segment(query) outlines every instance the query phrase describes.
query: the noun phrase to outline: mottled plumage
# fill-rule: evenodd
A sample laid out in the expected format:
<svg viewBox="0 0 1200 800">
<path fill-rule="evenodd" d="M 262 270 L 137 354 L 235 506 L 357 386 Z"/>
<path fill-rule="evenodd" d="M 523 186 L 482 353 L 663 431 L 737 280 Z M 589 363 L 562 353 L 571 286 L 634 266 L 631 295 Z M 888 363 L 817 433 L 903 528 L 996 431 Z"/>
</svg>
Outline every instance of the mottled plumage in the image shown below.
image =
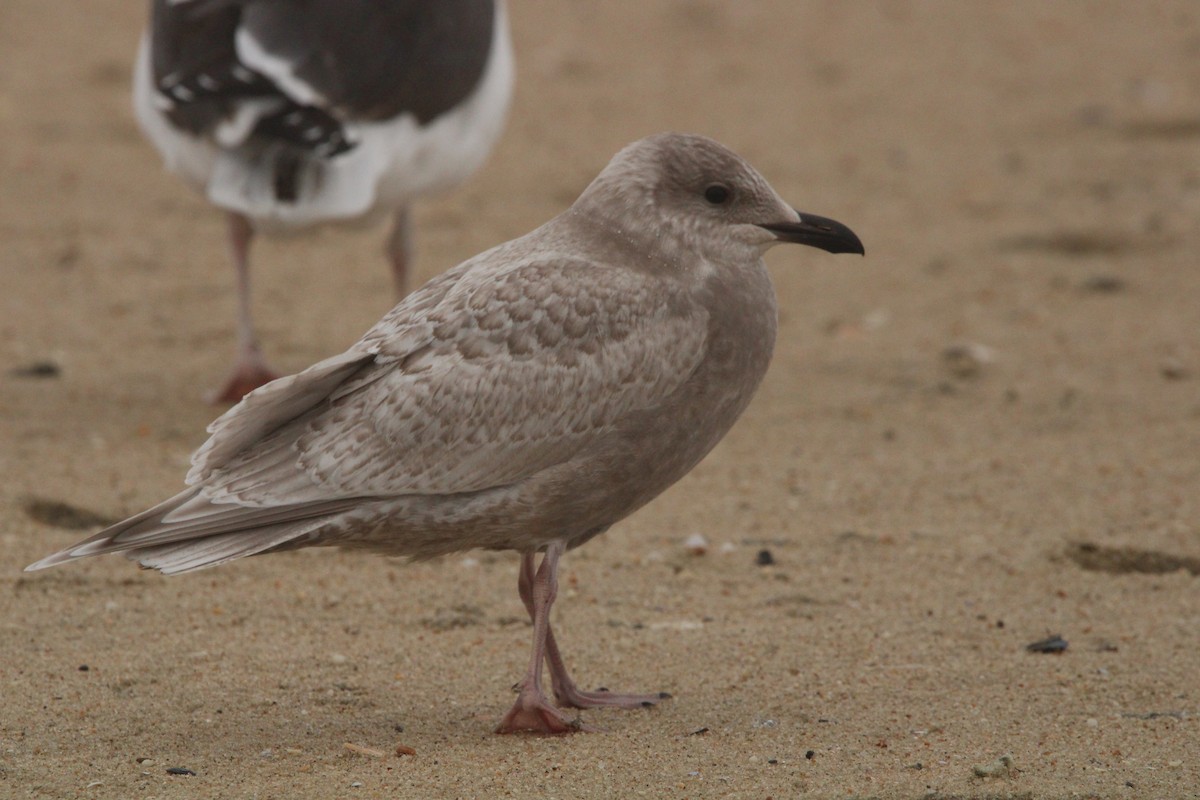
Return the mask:
<svg viewBox="0 0 1200 800">
<path fill-rule="evenodd" d="M 775 297 L 760 253 L 780 240 L 808 244 L 834 252 L 863 252 L 857 237 L 841 224 L 792 211 L 747 163 L 711 139 L 666 133 L 637 142 L 619 153 L 569 210 L 532 233 L 485 252 L 430 282 L 400 303 L 347 352 L 258 389 L 210 425 L 211 439 L 195 454 L 185 493 L 34 565 L 33 570 L 87 555 L 117 552 L 171 574 L 258 553 L 312 545 L 343 545 L 419 559 L 472 548 L 514 549 L 526 555 L 520 589 L 536 622 L 535 653 L 521 698 L 501 729 L 565 730 L 571 725 L 541 694 L 540 672 L 543 655 L 550 660 L 558 700 L 575 705 L 636 705 L 656 701 L 654 696 L 579 693 L 564 671 L 547 619 L 558 555 L 602 532 L 680 479 L 720 440 L 746 406 L 768 366 L 776 331 Z M 532 554 L 547 553 L 535 575 Z"/>
</svg>

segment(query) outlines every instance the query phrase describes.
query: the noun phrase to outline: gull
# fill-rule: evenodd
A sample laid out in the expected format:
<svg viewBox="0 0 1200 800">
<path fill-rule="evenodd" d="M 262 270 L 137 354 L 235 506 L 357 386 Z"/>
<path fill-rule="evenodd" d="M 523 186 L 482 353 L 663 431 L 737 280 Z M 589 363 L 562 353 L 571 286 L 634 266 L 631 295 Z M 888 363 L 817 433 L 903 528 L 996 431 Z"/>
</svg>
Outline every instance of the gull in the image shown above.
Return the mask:
<svg viewBox="0 0 1200 800">
<path fill-rule="evenodd" d="M 153 0 L 149 25 L 141 43 L 134 73 L 134 108 L 141 128 L 162 155 L 166 165 L 226 213 L 229 257 L 235 269 L 238 299 L 236 363 L 226 381 L 210 398 L 215 402 L 236 402 L 247 392 L 277 376 L 263 357 L 250 310 L 249 251 L 255 232 L 284 233 L 332 222 L 367 224 L 390 213 L 394 220 L 385 246 L 398 296 L 405 295 L 411 258 L 410 205 L 417 197 L 458 185 L 480 167 L 501 133 L 512 91 L 513 59 L 504 0 Z"/>
<path fill-rule="evenodd" d="M 804 244 L 833 253 L 864 253 L 859 237 L 840 222 L 793 210 L 745 160 L 710 138 L 668 132 L 637 141 L 619 152 L 569 209 L 532 232 L 471 258 L 410 294 L 346 352 L 253 391 L 208 427 L 211 436 L 193 457 L 185 491 L 27 568 L 32 571 L 88 556 L 115 552 L 167 574 L 182 573 L 249 556 L 311 546 L 342 546 L 419 560 L 475 548 L 519 551 L 518 592 L 533 622 L 533 651 L 516 700 L 496 731 L 570 732 L 584 727 L 560 708 L 642 708 L 666 696 L 582 690 L 570 677 L 550 623 L 560 557 L 638 509 L 688 473 L 722 438 L 746 407 L 769 366 L 776 335 L 776 298 L 761 254 L 778 243 Z M 548 664 L 555 704 L 543 689 L 543 667 Z"/>
</svg>

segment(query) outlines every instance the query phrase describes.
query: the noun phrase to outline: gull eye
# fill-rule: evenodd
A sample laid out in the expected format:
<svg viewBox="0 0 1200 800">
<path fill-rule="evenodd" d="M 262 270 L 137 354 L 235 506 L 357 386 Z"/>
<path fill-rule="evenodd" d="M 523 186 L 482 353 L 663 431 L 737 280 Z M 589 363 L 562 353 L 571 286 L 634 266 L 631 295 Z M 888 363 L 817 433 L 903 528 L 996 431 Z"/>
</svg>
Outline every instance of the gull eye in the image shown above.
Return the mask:
<svg viewBox="0 0 1200 800">
<path fill-rule="evenodd" d="M 721 205 L 727 202 L 731 196 L 731 192 L 726 186 L 719 184 L 713 184 L 706 188 L 704 194 L 706 201 L 713 205 Z"/>
</svg>

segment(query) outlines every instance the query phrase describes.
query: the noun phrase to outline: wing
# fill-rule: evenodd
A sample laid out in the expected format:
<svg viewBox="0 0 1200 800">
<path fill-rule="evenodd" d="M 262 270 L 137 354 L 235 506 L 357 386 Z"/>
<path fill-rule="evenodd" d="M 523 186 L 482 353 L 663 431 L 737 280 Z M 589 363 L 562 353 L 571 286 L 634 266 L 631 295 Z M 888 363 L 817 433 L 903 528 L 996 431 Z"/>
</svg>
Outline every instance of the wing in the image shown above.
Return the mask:
<svg viewBox="0 0 1200 800">
<path fill-rule="evenodd" d="M 121 552 L 145 565 L 171 574 L 203 568 L 259 553 L 306 535 L 359 502 L 354 498 L 312 502 L 286 502 L 260 507 L 214 502 L 203 485 L 188 489 L 150 509 L 114 525 L 77 544 L 30 565 L 27 570 L 42 569 L 74 559 Z M 319 414 L 338 391 L 352 391 L 365 372 L 367 381 L 383 340 L 364 340 L 349 351 L 319 363 L 298 374 L 279 379 L 251 393 L 210 426 L 211 437 L 193 458 L 193 473 L 211 471 L 232 458 L 262 449 L 262 443 L 287 431 L 304 428 L 300 420 Z M 395 348 L 425 340 L 427 328 L 421 321 L 428 309 L 437 305 L 470 266 L 468 261 L 428 283 L 390 313 L 374 331 L 381 336 L 386 329 L 389 343 Z"/>
<path fill-rule="evenodd" d="M 188 491 L 26 568 L 33 571 L 77 558 L 117 552 L 168 573 L 190 571 L 271 550 L 302 538 L 368 498 L 415 494 L 456 494 L 509 484 L 580 454 L 631 413 L 654 408 L 689 378 L 706 352 L 707 315 L 686 295 L 640 274 L 568 261 L 527 260 L 507 269 L 509 244 L 443 274 L 403 301 L 349 351 L 256 390 L 210 426 L 211 437 L 193 458 Z"/>
<path fill-rule="evenodd" d="M 243 135 L 251 133 L 331 157 L 352 147 L 340 125 L 343 121 L 373 122 L 411 113 L 422 125 L 450 110 L 469 96 L 481 79 L 490 54 L 495 16 L 493 0 L 308 0 L 155 0 L 151 12 L 151 61 L 155 85 L 169 107 L 167 114 L 177 126 L 194 134 L 209 133 L 233 115 L 243 101 L 255 100 L 253 120 L 236 125 Z"/>
<path fill-rule="evenodd" d="M 308 401 L 291 403 L 286 415 L 276 413 L 291 402 L 287 386 L 267 403 L 256 403 L 256 392 L 215 424 L 211 441 L 199 452 L 189 479 L 213 502 L 262 507 L 362 497 L 464 493 L 510 484 L 570 458 L 610 431 L 629 413 L 655 407 L 687 380 L 706 352 L 707 313 L 683 294 L 633 271 L 602 269 L 582 262 L 532 261 L 490 276 L 484 269 L 453 285 L 430 311 L 400 306 L 345 357 L 345 366 L 330 361 L 331 376 L 350 369 L 322 403 L 282 425 L 275 424 Z"/>
<path fill-rule="evenodd" d="M 266 71 L 259 68 L 238 51 L 238 38 L 244 36 L 245 18 L 250 8 L 232 0 L 154 0 L 151 9 L 149 45 L 151 76 L 161 110 L 174 126 L 195 136 L 212 136 L 227 146 L 241 145 L 251 135 L 262 141 L 277 142 L 324 157 L 332 157 L 351 148 L 341 122 L 320 105 L 292 95 Z"/>
<path fill-rule="evenodd" d="M 493 0 L 307 0 L 256 0 L 246 3 L 238 39 L 238 50 L 251 66 L 271 76 L 298 101 L 322 105 L 342 117 L 377 122 L 411 112 L 422 125 L 453 108 L 470 94 L 485 72 L 496 18 Z"/>
</svg>

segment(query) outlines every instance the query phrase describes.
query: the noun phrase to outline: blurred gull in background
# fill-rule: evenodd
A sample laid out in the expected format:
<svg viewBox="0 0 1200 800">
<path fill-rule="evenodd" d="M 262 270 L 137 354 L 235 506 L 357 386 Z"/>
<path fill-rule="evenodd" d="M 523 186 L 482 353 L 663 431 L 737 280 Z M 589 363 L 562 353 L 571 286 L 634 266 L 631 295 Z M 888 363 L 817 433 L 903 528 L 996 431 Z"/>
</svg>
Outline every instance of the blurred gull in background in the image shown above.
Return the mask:
<svg viewBox="0 0 1200 800">
<path fill-rule="evenodd" d="M 453 187 L 468 178 L 483 162 L 501 133 L 512 91 L 513 59 L 504 0 L 154 0 L 135 68 L 134 103 L 139 123 L 172 169 L 227 213 L 229 250 L 238 279 L 238 336 L 236 364 L 224 385 L 211 396 L 214 401 L 233 402 L 274 377 L 261 352 L 252 319 L 249 285 L 249 250 L 255 231 L 289 231 L 320 223 L 395 217 L 386 247 L 399 296 L 406 294 L 411 251 L 409 206 L 419 195 Z"/>
</svg>

